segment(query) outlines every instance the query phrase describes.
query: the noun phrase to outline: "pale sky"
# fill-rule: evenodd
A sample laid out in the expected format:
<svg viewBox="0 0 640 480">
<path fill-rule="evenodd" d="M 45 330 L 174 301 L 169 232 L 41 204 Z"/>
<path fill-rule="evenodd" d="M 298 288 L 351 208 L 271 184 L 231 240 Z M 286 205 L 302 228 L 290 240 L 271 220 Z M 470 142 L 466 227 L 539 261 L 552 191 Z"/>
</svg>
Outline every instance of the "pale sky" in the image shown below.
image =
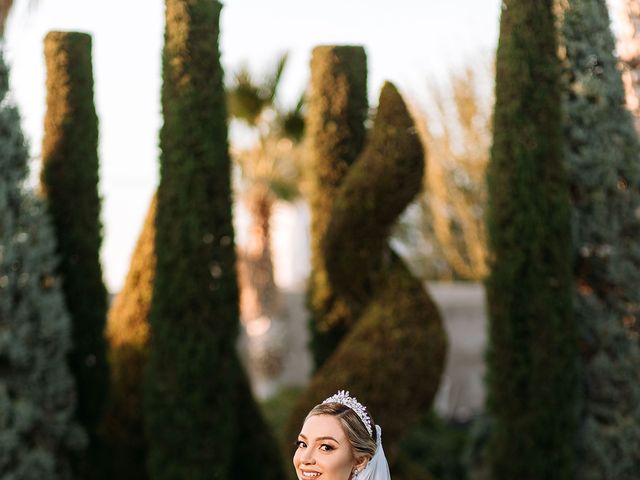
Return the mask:
<svg viewBox="0 0 640 480">
<path fill-rule="evenodd" d="M 16 0 L 16 6 L 9 20 L 6 37 L 7 58 L 10 64 L 12 92 L 23 116 L 23 128 L 31 143 L 33 176 L 38 175 L 45 108 L 43 38 L 50 30 L 81 31 L 92 34 L 96 108 L 100 123 L 100 193 L 102 197 L 103 246 L 101 252 L 105 282 L 112 292 L 117 291 L 123 283 L 149 201 L 158 181 L 158 134 L 160 123 L 160 61 L 164 23 L 164 3 L 160 0 L 38 0 L 32 8 L 28 8 L 29 0 Z M 365 46 L 368 58 L 370 100 L 374 105 L 383 80 L 392 80 L 405 95 L 419 102 L 426 97 L 428 78 L 444 78 L 445 72 L 489 54 L 497 44 L 500 0 L 312 0 L 227 0 L 222 12 L 220 41 L 223 65 L 227 76 L 245 61 L 253 71 L 262 72 L 283 51 L 291 52 L 280 93 L 285 103 L 292 103 L 306 86 L 310 53 L 314 46 L 322 44 L 356 44 Z"/>
</svg>

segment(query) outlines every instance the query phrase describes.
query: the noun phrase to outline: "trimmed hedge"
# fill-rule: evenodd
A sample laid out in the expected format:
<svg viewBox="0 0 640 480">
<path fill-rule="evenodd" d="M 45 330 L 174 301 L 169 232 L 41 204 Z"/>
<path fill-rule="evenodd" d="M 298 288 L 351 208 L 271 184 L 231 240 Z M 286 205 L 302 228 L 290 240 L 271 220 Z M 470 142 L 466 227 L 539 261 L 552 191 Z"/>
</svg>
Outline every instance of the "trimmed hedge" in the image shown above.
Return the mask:
<svg viewBox="0 0 640 480">
<path fill-rule="evenodd" d="M 348 171 L 335 195 L 330 220 L 322 246 L 331 285 L 351 305 L 357 321 L 332 355 L 318 371 L 296 406 L 289 422 L 288 437 L 295 439 L 305 415 L 313 406 L 340 389 L 347 389 L 367 405 L 377 423 L 382 425 L 386 452 L 393 463 L 398 453 L 398 441 L 429 409 L 439 384 L 446 353 L 446 339 L 439 312 L 420 281 L 412 276 L 402 261 L 387 245 L 389 230 L 397 217 L 420 190 L 422 181 L 424 152 L 404 102 L 393 85 L 387 82 L 382 89 L 377 113 L 370 140 L 359 158 Z"/>
<path fill-rule="evenodd" d="M 160 134 L 160 182 L 157 194 L 156 237 L 156 268 L 150 314 L 151 338 L 144 388 L 144 421 L 148 444 L 148 473 L 153 480 L 184 478 L 195 480 L 232 477 L 238 469 L 257 477 L 276 480 L 283 477 L 277 445 L 255 407 L 235 349 L 239 321 L 235 247 L 231 208 L 230 161 L 227 139 L 227 114 L 218 40 L 221 3 L 211 0 L 166 0 L 166 21 L 163 60 L 162 106 L 164 121 Z M 246 454 L 239 459 L 239 450 Z"/>
<path fill-rule="evenodd" d="M 563 154 L 560 75 L 552 0 L 505 0 L 503 4 L 496 68 L 496 95 L 493 143 L 488 171 L 488 229 L 491 272 L 486 282 L 490 323 L 488 357 L 488 408 L 496 420 L 491 449 L 492 478 L 502 480 L 574 479 L 578 404 L 577 335 L 572 310 L 571 247 L 570 212 L 567 178 Z"/>
<path fill-rule="evenodd" d="M 47 200 L 57 240 L 57 252 L 60 259 L 58 270 L 61 277 L 66 304 L 72 319 L 73 344 L 70 356 L 70 365 L 76 379 L 78 395 L 77 416 L 89 435 L 91 440 L 90 451 L 92 457 L 100 448 L 98 427 L 103 415 L 108 393 L 108 371 L 104 333 L 107 308 L 107 293 L 103 282 L 100 255 L 102 232 L 100 217 L 101 202 L 98 191 L 99 162 L 98 157 L 98 120 L 93 101 L 92 44 L 91 35 L 75 32 L 48 32 L 44 41 L 47 76 L 46 82 L 47 100 L 42 151 L 41 188 Z M 89 458 L 81 469 L 87 469 L 82 476 L 96 470 L 95 458 Z"/>
<path fill-rule="evenodd" d="M 363 48 L 358 46 L 322 46 L 314 48 L 312 53 L 310 90 L 308 96 L 307 133 L 309 144 L 310 167 L 313 171 L 309 200 L 311 212 L 311 271 L 308 284 L 307 303 L 310 313 L 311 348 L 316 369 L 320 367 L 333 352 L 355 321 L 350 305 L 341 298 L 329 281 L 321 245 L 325 236 L 335 195 L 347 171 L 362 150 L 366 136 L 365 121 L 368 112 L 366 55 Z"/>
</svg>

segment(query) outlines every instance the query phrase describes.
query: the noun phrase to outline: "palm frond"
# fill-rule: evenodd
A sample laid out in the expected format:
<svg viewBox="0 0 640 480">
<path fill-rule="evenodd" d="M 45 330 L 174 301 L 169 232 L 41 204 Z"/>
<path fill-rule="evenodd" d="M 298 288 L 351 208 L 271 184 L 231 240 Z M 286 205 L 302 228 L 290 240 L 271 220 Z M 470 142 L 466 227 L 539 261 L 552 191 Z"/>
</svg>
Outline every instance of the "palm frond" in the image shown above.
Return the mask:
<svg viewBox="0 0 640 480">
<path fill-rule="evenodd" d="M 272 74 L 268 76 L 264 84 L 265 89 L 264 91 L 266 99 L 271 104 L 273 104 L 282 76 L 284 70 L 288 59 L 288 53 L 286 52 L 279 57 L 274 70 Z"/>
<path fill-rule="evenodd" d="M 288 110 L 277 110 L 276 114 L 275 125 L 281 136 L 289 139 L 298 144 L 303 138 L 305 129 L 304 110 L 304 103 L 305 97 L 304 92 L 300 97 L 295 107 Z"/>
<path fill-rule="evenodd" d="M 256 126 L 260 116 L 265 107 L 266 103 L 259 86 L 252 77 L 250 72 L 246 66 L 241 66 L 235 74 L 232 85 L 227 90 L 227 101 L 230 115 L 234 118 L 244 121 L 251 126 Z"/>
</svg>

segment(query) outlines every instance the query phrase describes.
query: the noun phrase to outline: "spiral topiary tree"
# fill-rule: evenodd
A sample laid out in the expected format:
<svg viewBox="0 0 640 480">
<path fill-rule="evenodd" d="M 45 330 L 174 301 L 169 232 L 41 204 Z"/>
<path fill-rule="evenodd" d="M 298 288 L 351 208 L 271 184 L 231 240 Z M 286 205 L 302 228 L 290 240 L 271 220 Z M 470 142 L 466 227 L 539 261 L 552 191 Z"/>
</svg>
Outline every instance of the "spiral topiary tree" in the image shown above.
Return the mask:
<svg viewBox="0 0 640 480">
<path fill-rule="evenodd" d="M 640 309 L 640 252 L 636 244 L 640 235 L 640 220 L 637 214 L 640 210 L 640 147 L 631 114 L 625 107 L 624 90 L 616 56 L 614 39 L 609 26 L 608 8 L 605 0 L 569 0 L 561 4 L 560 19 L 565 68 L 563 101 L 567 117 L 564 130 L 572 201 L 575 317 L 579 328 L 581 372 L 581 407 L 577 478 L 583 480 L 596 480 L 634 478 L 640 470 L 640 348 L 636 331 Z"/>
<path fill-rule="evenodd" d="M 235 472 L 242 471 L 243 478 L 280 479 L 284 476 L 277 447 L 256 407 L 235 349 L 239 314 L 230 184 L 230 160 L 227 138 L 227 114 L 218 40 L 221 4 L 213 0 L 166 0 L 166 20 L 163 62 L 162 106 L 164 121 L 160 134 L 160 182 L 157 193 L 156 233 L 155 242 L 156 265 L 150 314 L 151 334 L 143 393 L 144 423 L 148 446 L 148 474 L 154 480 L 184 478 L 195 480 L 237 478 Z"/>
<path fill-rule="evenodd" d="M 397 452 L 398 439 L 428 410 L 435 395 L 443 369 L 446 350 L 446 339 L 439 313 L 420 281 L 412 276 L 402 261 L 387 245 L 390 228 L 400 214 L 420 190 L 423 176 L 423 150 L 413 122 L 402 99 L 394 86 L 387 82 L 381 92 L 377 114 L 369 142 L 357 160 L 348 170 L 336 192 L 327 229 L 321 245 L 331 286 L 349 305 L 357 320 L 334 352 L 316 374 L 294 410 L 288 430 L 290 438 L 295 438 L 306 414 L 310 408 L 339 389 L 347 388 L 367 405 L 375 420 L 384 428 L 385 448 L 393 462 Z"/>
<path fill-rule="evenodd" d="M 573 479 L 578 410 L 577 334 L 572 312 L 570 205 L 563 154 L 560 75 L 552 0 L 504 0 L 503 5 L 496 68 L 496 95 L 493 144 L 488 170 L 488 221 L 490 272 L 486 285 L 490 323 L 488 357 L 488 408 L 495 420 L 490 456 L 493 480 Z"/>
<path fill-rule="evenodd" d="M 311 213 L 311 272 L 308 285 L 307 303 L 310 314 L 311 348 L 316 368 L 320 367 L 336 348 L 355 321 L 350 305 L 342 299 L 329 280 L 321 245 L 325 236 L 335 195 L 346 173 L 362 149 L 365 139 L 365 121 L 368 109 L 366 56 L 363 48 L 358 46 L 320 46 L 312 51 L 310 92 L 308 96 L 307 134 L 309 141 L 309 153 L 313 175 L 309 198 Z"/>
<path fill-rule="evenodd" d="M 24 186 L 28 173 L 28 149 L 21 130 L 18 111 L 8 99 L 8 70 L 0 49 L 0 479 L 37 479 L 72 480 L 71 458 L 81 454 L 86 447 L 86 434 L 74 418 L 76 397 L 74 381 L 67 363 L 67 355 L 71 347 L 71 322 L 65 304 L 59 278 L 56 274 L 55 236 L 44 203 Z"/>
<path fill-rule="evenodd" d="M 143 401 L 142 381 L 144 368 L 147 359 L 149 343 L 149 313 L 153 290 L 153 281 L 156 267 L 155 240 L 156 196 L 154 195 L 133 253 L 129 270 L 123 288 L 114 300 L 108 313 L 107 332 L 111 381 L 110 387 L 111 395 L 105 421 L 105 425 L 112 449 L 113 478 L 142 480 L 148 477 L 146 470 L 146 440 L 144 434 L 142 405 Z"/>
<path fill-rule="evenodd" d="M 78 394 L 77 417 L 90 436 L 90 457 L 84 462 L 84 476 L 97 469 L 94 455 L 101 450 L 98 429 L 103 413 L 108 389 L 108 371 L 104 333 L 107 305 L 107 292 L 103 283 L 100 259 L 100 249 L 102 238 L 100 218 L 100 200 L 98 192 L 98 121 L 93 101 L 93 80 L 90 35 L 76 32 L 50 32 L 45 36 L 44 44 L 47 73 L 47 104 L 42 151 L 41 185 L 43 194 L 47 200 L 57 240 L 57 251 L 60 258 L 59 272 L 68 309 L 72 319 L 73 345 L 70 356 L 70 365 L 76 379 Z"/>
</svg>

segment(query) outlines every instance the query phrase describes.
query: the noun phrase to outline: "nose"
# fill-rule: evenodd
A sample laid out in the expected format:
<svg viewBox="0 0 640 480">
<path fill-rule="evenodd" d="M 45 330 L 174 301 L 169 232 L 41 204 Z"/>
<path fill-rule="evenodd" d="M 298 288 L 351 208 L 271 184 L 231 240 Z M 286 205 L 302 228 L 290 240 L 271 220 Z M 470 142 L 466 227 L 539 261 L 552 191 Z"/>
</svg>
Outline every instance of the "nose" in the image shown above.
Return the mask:
<svg viewBox="0 0 640 480">
<path fill-rule="evenodd" d="M 306 464 L 315 464 L 315 459 L 313 453 L 313 449 L 309 448 L 305 448 L 301 453 L 301 463 Z"/>
</svg>

